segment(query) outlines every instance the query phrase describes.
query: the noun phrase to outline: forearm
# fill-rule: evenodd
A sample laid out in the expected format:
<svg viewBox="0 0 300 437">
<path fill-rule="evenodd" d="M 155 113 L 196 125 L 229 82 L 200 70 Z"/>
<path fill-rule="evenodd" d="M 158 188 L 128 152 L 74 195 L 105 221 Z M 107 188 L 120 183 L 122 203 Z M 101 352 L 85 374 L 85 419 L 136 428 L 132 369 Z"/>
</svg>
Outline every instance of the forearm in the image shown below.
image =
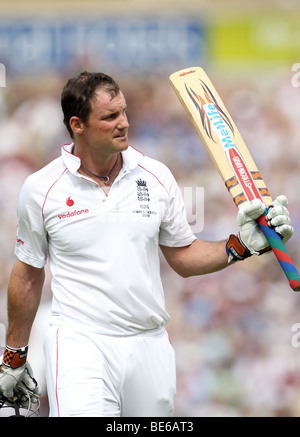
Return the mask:
<svg viewBox="0 0 300 437">
<path fill-rule="evenodd" d="M 174 249 L 175 248 L 160 247 L 169 264 L 177 273 L 183 277 L 201 275 L 218 271 L 223 269 L 229 265 L 228 258 L 225 248 L 226 241 L 216 242 L 211 242 L 199 240 L 195 240 L 190 246 L 183 247 Z"/>
<path fill-rule="evenodd" d="M 19 348 L 28 344 L 31 329 L 40 301 L 44 279 L 44 269 L 37 269 L 27 265 L 17 260 L 12 272 L 8 287 L 8 328 L 6 342 L 10 347 Z"/>
</svg>

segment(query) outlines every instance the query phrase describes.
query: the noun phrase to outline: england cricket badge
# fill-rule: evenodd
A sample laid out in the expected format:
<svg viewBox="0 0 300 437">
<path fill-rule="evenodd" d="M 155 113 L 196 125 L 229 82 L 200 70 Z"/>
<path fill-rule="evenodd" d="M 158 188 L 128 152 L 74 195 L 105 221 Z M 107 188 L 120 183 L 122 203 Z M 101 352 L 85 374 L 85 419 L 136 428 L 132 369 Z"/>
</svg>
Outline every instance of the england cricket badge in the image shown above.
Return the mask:
<svg viewBox="0 0 300 437">
<path fill-rule="evenodd" d="M 147 186 L 147 182 L 144 180 L 140 179 L 136 181 L 137 187 L 137 197 L 139 202 L 149 202 L 150 200 L 149 191 Z"/>
</svg>

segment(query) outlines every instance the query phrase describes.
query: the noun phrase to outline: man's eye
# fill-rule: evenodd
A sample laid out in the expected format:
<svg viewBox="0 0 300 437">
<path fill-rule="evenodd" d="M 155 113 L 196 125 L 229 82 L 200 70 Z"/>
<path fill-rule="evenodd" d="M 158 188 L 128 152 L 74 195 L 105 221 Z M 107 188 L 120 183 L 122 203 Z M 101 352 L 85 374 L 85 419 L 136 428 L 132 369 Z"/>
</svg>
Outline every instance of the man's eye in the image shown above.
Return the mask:
<svg viewBox="0 0 300 437">
<path fill-rule="evenodd" d="M 112 114 L 108 115 L 106 118 L 105 116 L 105 120 L 111 120 L 115 119 L 116 115 L 115 114 Z"/>
</svg>

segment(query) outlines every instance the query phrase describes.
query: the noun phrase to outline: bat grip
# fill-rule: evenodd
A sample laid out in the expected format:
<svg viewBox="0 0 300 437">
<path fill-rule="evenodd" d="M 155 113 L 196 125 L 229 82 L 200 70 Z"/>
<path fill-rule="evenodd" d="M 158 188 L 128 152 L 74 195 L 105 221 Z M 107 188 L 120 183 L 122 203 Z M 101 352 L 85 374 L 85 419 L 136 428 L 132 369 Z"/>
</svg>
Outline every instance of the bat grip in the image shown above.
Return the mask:
<svg viewBox="0 0 300 437">
<path fill-rule="evenodd" d="M 280 237 L 273 228 L 270 227 L 266 219 L 267 209 L 266 209 L 263 215 L 260 216 L 257 220 L 259 225 L 267 239 L 269 244 L 273 251 L 285 274 L 289 282 L 291 288 L 295 291 L 300 291 L 300 276 L 294 264 L 289 255 L 285 246 Z"/>
</svg>

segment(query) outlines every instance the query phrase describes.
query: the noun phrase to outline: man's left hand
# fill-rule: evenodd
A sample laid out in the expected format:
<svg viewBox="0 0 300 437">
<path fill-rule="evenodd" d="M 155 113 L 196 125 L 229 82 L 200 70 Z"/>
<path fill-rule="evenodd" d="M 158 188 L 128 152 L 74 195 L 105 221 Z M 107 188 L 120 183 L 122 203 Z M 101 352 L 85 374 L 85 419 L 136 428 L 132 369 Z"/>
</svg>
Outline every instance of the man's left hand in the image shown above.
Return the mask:
<svg viewBox="0 0 300 437">
<path fill-rule="evenodd" d="M 269 250 L 269 244 L 264 234 L 260 228 L 256 220 L 264 213 L 266 206 L 258 199 L 256 199 L 243 205 L 239 210 L 237 217 L 237 221 L 240 228 L 239 237 L 244 246 L 246 246 L 250 253 L 258 255 Z M 285 244 L 290 239 L 294 232 L 287 207 L 288 203 L 286 196 L 280 194 L 269 207 L 266 219 L 270 227 L 272 227 L 281 237 Z"/>
</svg>

